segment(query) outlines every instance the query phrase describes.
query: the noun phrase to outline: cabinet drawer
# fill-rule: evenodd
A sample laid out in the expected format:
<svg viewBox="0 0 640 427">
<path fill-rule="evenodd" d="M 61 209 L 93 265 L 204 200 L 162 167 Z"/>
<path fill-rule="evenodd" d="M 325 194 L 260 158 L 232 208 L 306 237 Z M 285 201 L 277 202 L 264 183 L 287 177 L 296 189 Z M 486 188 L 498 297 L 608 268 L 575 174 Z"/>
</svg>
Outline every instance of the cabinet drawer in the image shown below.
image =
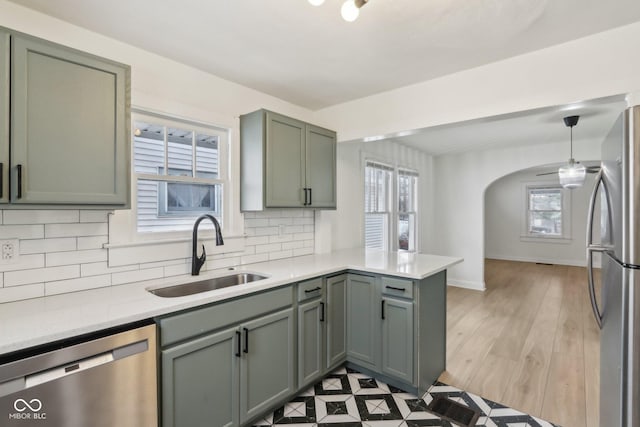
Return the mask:
<svg viewBox="0 0 640 427">
<path fill-rule="evenodd" d="M 401 279 L 390 277 L 382 277 L 382 294 L 410 299 L 413 299 L 413 281 L 406 279 Z"/>
<path fill-rule="evenodd" d="M 160 329 L 160 342 L 163 347 L 230 325 L 237 323 L 271 312 L 284 307 L 290 307 L 292 303 L 291 285 L 282 288 L 221 303 L 159 319 Z"/>
<path fill-rule="evenodd" d="M 320 296 L 323 296 L 324 292 L 323 281 L 322 277 L 312 279 L 298 283 L 298 301 L 302 301 Z"/>
</svg>

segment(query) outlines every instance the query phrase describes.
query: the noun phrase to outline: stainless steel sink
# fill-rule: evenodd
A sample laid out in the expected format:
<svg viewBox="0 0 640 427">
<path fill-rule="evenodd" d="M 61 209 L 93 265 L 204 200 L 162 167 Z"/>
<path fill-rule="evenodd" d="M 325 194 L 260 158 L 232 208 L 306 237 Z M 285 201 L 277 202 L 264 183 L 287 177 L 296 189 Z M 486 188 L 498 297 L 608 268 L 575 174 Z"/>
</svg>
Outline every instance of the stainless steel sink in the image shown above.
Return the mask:
<svg viewBox="0 0 640 427">
<path fill-rule="evenodd" d="M 177 285 L 153 289 L 148 289 L 149 292 L 160 297 L 167 297 L 167 298 L 184 296 L 222 288 L 244 284 L 259 280 L 265 279 L 268 277 L 263 275 L 254 273 L 236 273 L 230 275 Z"/>
</svg>

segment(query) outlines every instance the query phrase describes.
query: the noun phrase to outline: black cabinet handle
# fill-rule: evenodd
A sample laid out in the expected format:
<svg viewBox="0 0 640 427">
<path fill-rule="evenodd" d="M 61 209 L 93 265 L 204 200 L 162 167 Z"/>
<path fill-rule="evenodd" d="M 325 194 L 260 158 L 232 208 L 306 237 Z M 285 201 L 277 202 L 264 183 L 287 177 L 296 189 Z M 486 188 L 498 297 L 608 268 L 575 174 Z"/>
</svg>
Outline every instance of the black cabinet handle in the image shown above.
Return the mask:
<svg viewBox="0 0 640 427">
<path fill-rule="evenodd" d="M 17 170 L 17 197 L 18 199 L 22 198 L 22 166 L 23 165 L 19 164 L 16 166 Z"/>
<path fill-rule="evenodd" d="M 310 205 L 309 198 L 309 188 L 304 188 L 304 206 L 306 206 Z"/>
<path fill-rule="evenodd" d="M 237 340 L 237 350 L 235 354 L 236 357 L 241 357 L 241 332 L 239 331 L 235 331 L 236 336 Z"/>
<path fill-rule="evenodd" d="M 382 300 L 381 303 L 381 317 L 384 321 L 385 317 L 385 300 Z"/>
<path fill-rule="evenodd" d="M 407 290 L 404 288 L 396 287 L 387 285 L 385 286 L 388 290 L 389 289 L 405 292 Z"/>
<path fill-rule="evenodd" d="M 312 205 L 312 188 L 309 188 L 309 201 L 308 205 Z"/>
<path fill-rule="evenodd" d="M 243 327 L 244 335 L 244 347 L 243 351 L 244 353 L 248 353 L 248 336 L 249 330 L 245 327 L 244 329 Z"/>
<path fill-rule="evenodd" d="M 321 289 L 321 287 L 317 287 L 303 291 L 306 293 L 307 293 L 315 292 Z"/>
<path fill-rule="evenodd" d="M 325 320 L 325 306 L 324 302 L 321 302 L 320 305 L 320 310 L 321 308 L 320 315 L 320 322 L 324 322 Z"/>
<path fill-rule="evenodd" d="M 4 197 L 3 196 L 3 186 L 4 182 L 3 171 L 3 163 L 0 163 L 0 198 Z"/>
</svg>

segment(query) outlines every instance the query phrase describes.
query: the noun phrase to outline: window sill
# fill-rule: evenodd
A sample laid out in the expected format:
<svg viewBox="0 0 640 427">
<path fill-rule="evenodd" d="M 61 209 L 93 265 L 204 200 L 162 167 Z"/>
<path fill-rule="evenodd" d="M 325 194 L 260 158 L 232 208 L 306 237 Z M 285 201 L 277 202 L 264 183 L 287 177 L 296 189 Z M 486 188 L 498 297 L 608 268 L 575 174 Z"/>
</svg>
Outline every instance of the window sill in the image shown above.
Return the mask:
<svg viewBox="0 0 640 427">
<path fill-rule="evenodd" d="M 573 239 L 565 237 L 549 236 L 540 236 L 524 235 L 520 235 L 520 242 L 542 243 L 561 244 L 571 244 L 573 241 Z"/>
</svg>

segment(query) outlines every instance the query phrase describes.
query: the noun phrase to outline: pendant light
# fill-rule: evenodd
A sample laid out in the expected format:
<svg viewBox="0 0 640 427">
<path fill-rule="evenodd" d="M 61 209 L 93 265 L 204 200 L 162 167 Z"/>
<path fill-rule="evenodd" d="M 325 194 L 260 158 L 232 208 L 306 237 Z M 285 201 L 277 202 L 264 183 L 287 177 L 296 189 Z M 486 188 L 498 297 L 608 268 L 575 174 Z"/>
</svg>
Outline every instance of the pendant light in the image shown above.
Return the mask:
<svg viewBox="0 0 640 427">
<path fill-rule="evenodd" d="M 366 4 L 370 0 L 346 0 L 343 4 L 341 8 L 341 15 L 344 20 L 348 22 L 353 22 L 358 18 L 359 14 L 360 8 Z M 308 0 L 309 3 L 315 6 L 319 6 L 323 4 L 325 0 Z"/>
<path fill-rule="evenodd" d="M 563 119 L 566 126 L 570 127 L 570 158 L 567 164 L 559 168 L 558 173 L 559 181 L 563 188 L 573 189 L 584 185 L 587 169 L 573 158 L 573 152 L 572 129 L 578 122 L 580 116 L 568 116 Z"/>
</svg>

